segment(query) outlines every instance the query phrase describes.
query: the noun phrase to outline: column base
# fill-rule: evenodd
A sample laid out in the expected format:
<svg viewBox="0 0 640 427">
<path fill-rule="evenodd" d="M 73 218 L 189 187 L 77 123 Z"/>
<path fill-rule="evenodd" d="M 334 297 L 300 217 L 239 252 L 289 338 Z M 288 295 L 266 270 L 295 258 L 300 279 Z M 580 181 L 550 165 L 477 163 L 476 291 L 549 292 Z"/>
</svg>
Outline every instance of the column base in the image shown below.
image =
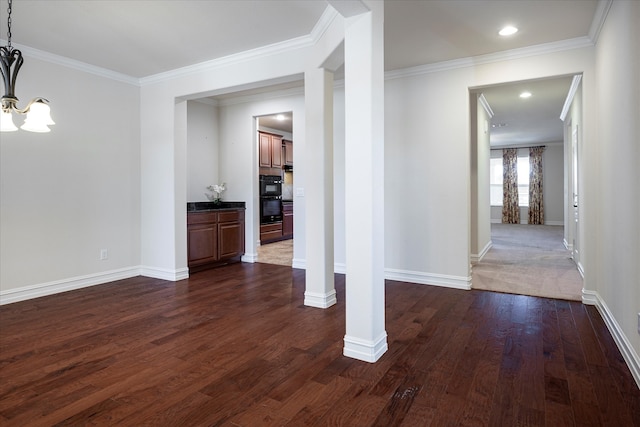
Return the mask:
<svg viewBox="0 0 640 427">
<path fill-rule="evenodd" d="M 336 296 L 336 292 L 337 291 L 333 290 L 328 293 L 324 294 L 315 293 L 307 291 L 305 293 L 304 305 L 319 308 L 327 308 L 332 306 L 337 303 Z"/>
<path fill-rule="evenodd" d="M 388 349 L 387 340 L 387 334 L 383 331 L 379 338 L 374 341 L 359 339 L 361 338 L 352 337 L 345 335 L 344 340 L 345 345 L 343 351 L 344 356 L 372 363 L 376 362 Z"/>
</svg>

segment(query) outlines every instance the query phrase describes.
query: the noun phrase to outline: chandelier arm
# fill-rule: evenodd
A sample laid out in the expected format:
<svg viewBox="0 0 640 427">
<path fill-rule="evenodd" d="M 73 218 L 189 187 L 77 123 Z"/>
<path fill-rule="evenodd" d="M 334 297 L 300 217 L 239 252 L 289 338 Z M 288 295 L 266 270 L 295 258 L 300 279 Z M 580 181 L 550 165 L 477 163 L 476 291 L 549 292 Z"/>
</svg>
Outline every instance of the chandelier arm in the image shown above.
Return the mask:
<svg viewBox="0 0 640 427">
<path fill-rule="evenodd" d="M 20 114 L 25 114 L 29 112 L 30 108 L 33 104 L 37 102 L 41 102 L 47 104 L 50 102 L 46 99 L 41 97 L 37 97 L 33 99 L 29 101 L 29 102 L 24 109 L 18 109 L 16 105 L 14 103 L 13 110 Z"/>
</svg>

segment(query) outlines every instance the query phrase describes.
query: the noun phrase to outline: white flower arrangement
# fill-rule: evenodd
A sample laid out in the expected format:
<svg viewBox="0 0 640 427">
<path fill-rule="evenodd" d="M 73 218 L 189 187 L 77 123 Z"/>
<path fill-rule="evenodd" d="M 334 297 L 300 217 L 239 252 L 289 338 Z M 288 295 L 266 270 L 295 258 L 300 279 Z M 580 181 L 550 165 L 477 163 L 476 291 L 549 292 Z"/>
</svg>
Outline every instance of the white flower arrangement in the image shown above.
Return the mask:
<svg viewBox="0 0 640 427">
<path fill-rule="evenodd" d="M 226 189 L 226 184 L 224 181 L 222 184 L 208 185 L 210 186 L 206 187 L 209 191 L 213 192 L 215 194 L 209 194 L 205 193 L 206 197 L 211 201 L 217 203 L 221 202 L 222 194 Z"/>
</svg>

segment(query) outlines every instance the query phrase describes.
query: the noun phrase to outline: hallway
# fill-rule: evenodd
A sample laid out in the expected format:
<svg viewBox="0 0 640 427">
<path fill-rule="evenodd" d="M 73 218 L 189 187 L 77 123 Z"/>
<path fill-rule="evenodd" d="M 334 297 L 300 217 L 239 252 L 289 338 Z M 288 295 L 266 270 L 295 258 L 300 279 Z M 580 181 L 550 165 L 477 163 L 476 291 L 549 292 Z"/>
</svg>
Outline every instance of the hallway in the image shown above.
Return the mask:
<svg viewBox="0 0 640 427">
<path fill-rule="evenodd" d="M 492 224 L 492 247 L 482 260 L 472 267 L 472 288 L 479 289 L 568 300 L 581 301 L 583 284 L 582 279 L 568 251 L 563 244 L 563 226 L 500 224 Z"/>
</svg>

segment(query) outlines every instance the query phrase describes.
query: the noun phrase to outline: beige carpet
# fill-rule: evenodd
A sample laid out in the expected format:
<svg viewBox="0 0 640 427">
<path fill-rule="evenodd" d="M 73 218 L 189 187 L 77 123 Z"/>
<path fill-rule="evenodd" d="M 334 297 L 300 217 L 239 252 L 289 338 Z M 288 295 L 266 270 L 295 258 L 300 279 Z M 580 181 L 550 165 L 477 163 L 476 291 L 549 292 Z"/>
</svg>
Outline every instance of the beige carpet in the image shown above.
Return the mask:
<svg viewBox="0 0 640 427">
<path fill-rule="evenodd" d="M 293 250 L 293 239 L 290 239 L 282 241 L 276 242 L 258 246 L 257 250 L 258 256 L 257 262 L 271 264 L 283 265 L 288 266 L 292 266 Z"/>
<path fill-rule="evenodd" d="M 492 224 L 492 247 L 482 260 L 472 267 L 472 288 L 510 293 L 580 301 L 583 282 L 569 251 L 563 246 L 563 226 Z"/>
</svg>

